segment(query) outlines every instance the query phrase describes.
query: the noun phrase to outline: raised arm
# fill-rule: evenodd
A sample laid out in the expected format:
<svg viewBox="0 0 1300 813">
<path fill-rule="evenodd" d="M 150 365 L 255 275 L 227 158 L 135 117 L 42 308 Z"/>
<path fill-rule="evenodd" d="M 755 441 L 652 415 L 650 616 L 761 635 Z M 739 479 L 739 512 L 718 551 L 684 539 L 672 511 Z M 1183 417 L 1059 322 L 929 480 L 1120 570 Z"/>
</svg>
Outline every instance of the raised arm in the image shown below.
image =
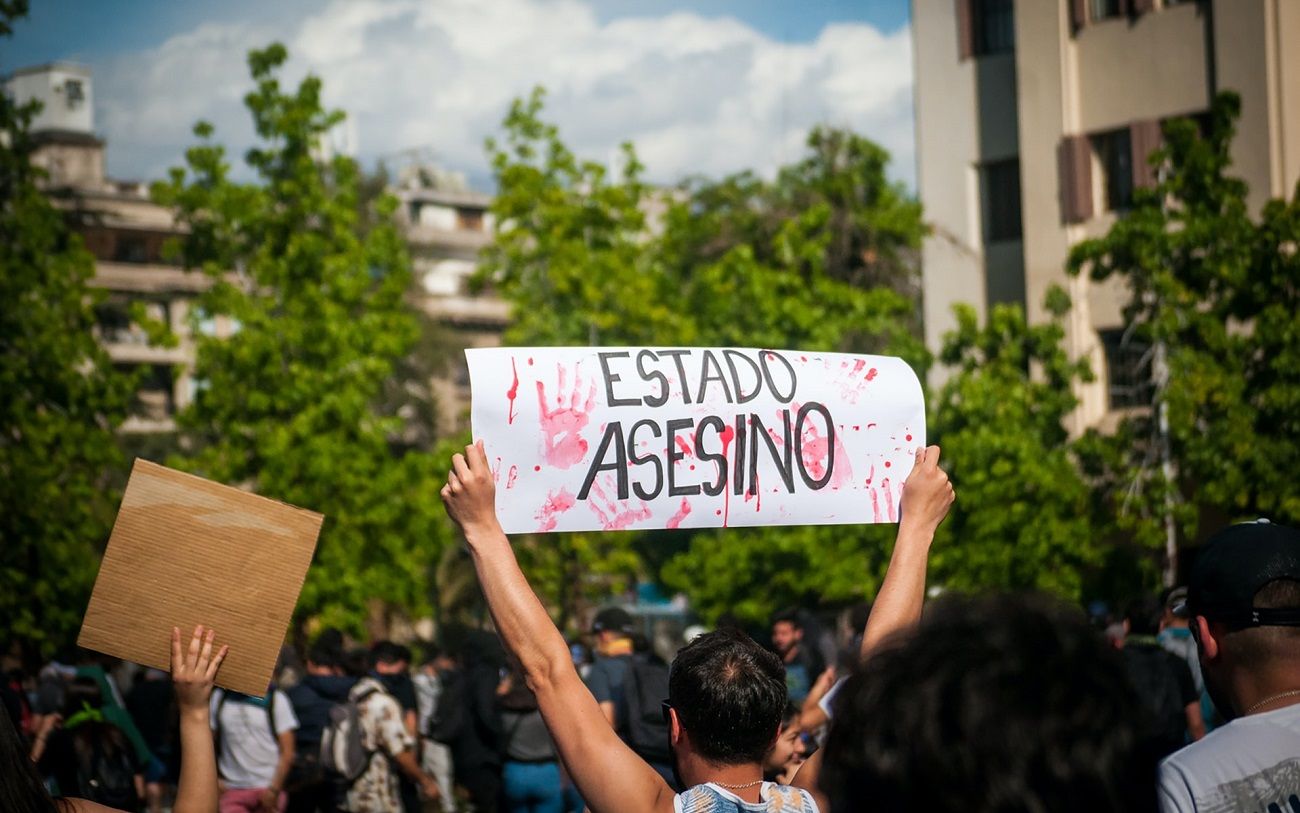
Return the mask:
<svg viewBox="0 0 1300 813">
<path fill-rule="evenodd" d="M 912 626 L 919 621 L 924 600 L 926 576 L 930 546 L 938 526 L 946 516 L 956 496 L 945 472 L 939 468 L 940 449 L 937 445 L 917 450 L 914 468 L 905 482 L 901 498 L 902 516 L 889 566 L 865 627 L 860 654 L 864 659 L 878 643 L 888 636 Z"/>
<path fill-rule="evenodd" d="M 589 809 L 595 813 L 626 811 L 630 813 L 667 813 L 673 809 L 673 793 L 661 777 L 623 743 L 610 726 L 573 665 L 567 645 L 526 580 L 495 514 L 495 483 L 481 441 L 453 457 L 453 468 L 441 493 L 448 512 L 464 533 L 496 628 L 507 649 L 519 660 L 528 684 L 537 697 L 541 713 L 559 753 Z"/>
<path fill-rule="evenodd" d="M 215 677 L 229 647 L 223 646 L 213 655 L 214 631 L 200 627 L 195 630 L 186 655 L 182 653 L 179 630 L 174 627 L 172 635 L 172 677 L 178 701 L 180 724 L 181 764 L 174 813 L 216 813 L 218 797 L 217 773 L 213 739 L 209 723 L 209 701 Z"/>
<path fill-rule="evenodd" d="M 940 450 L 938 446 L 916 450 L 916 463 L 905 483 L 902 495 L 902 516 L 889 566 L 864 630 L 860 657 L 865 658 L 878 643 L 894 633 L 907 629 L 919 621 L 923 602 L 929 551 L 934 534 L 955 498 L 955 494 L 946 474 L 938 465 Z M 819 775 L 823 752 L 819 750 L 800 768 L 792 784 L 812 792 L 821 810 L 828 810 L 828 803 L 818 786 Z"/>
</svg>

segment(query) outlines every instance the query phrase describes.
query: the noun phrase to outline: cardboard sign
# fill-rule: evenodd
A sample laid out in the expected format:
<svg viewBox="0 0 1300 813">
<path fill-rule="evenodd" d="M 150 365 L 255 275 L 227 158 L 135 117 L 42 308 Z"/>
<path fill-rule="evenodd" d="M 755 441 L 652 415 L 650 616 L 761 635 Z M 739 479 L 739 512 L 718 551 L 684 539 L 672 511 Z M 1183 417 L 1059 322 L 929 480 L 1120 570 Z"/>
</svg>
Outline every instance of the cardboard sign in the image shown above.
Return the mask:
<svg viewBox="0 0 1300 813">
<path fill-rule="evenodd" d="M 149 666 L 169 671 L 171 628 L 179 626 L 185 646 L 196 624 L 216 629 L 216 642 L 231 646 L 215 682 L 224 688 L 264 697 L 324 519 L 321 515 L 138 459 L 134 465 L 92 593 L 78 641 L 80 646 Z"/>
<path fill-rule="evenodd" d="M 804 524 L 897 522 L 901 485 L 912 468 L 915 448 L 925 444 L 925 415 L 921 384 L 907 363 L 892 357 L 728 348 L 501 348 L 467 350 L 473 396 L 472 425 L 475 438 L 483 439 L 497 479 L 497 513 L 507 533 Z"/>
</svg>

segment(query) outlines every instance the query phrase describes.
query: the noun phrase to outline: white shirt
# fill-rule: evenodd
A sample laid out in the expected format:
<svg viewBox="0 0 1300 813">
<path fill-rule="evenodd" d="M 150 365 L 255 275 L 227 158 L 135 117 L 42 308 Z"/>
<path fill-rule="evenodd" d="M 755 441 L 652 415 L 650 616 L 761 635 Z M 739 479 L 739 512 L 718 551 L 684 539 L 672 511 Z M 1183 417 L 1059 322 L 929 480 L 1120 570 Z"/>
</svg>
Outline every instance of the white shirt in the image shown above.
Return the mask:
<svg viewBox="0 0 1300 813">
<path fill-rule="evenodd" d="M 211 725 L 214 731 L 220 730 L 220 751 L 217 755 L 218 772 L 223 781 L 232 789 L 269 788 L 274 776 L 280 754 L 278 742 L 271 736 L 271 724 L 266 707 L 247 702 L 242 702 L 232 697 L 221 703 L 224 691 L 216 688 L 211 696 Z M 273 715 L 276 736 L 296 729 L 300 726 L 288 697 L 278 690 L 273 693 Z M 220 705 L 220 720 L 216 713 Z"/>
<path fill-rule="evenodd" d="M 1213 813 L 1244 810 L 1300 810 L 1300 703 L 1277 710 L 1238 718 L 1165 759 L 1159 767 L 1159 800 L 1162 813 Z"/>
</svg>

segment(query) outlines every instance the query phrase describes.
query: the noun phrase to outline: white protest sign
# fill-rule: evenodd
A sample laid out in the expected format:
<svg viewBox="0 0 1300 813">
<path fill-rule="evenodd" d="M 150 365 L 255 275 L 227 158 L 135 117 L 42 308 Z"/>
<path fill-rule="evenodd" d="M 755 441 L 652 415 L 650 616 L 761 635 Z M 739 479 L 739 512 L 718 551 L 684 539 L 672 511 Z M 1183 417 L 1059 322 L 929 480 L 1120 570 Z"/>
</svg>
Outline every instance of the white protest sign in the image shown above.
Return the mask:
<svg viewBox="0 0 1300 813">
<path fill-rule="evenodd" d="M 913 464 L 915 448 L 925 445 L 925 415 L 921 384 L 908 364 L 895 357 L 729 348 L 498 348 L 467 350 L 473 398 L 471 415 L 474 438 L 483 440 L 497 480 L 497 512 L 506 533 L 809 524 L 897 522 L 901 486 Z"/>
</svg>

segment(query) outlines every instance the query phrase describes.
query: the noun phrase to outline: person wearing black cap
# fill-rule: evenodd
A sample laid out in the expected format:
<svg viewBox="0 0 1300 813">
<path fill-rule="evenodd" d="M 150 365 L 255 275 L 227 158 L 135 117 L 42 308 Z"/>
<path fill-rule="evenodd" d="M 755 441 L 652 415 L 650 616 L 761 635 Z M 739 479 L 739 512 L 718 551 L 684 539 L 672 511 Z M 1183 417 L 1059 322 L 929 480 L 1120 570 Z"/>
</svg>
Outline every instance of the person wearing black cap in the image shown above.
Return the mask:
<svg viewBox="0 0 1300 813">
<path fill-rule="evenodd" d="M 587 684 L 610 725 L 618 729 L 619 710 L 624 704 L 624 678 L 634 650 L 632 636 L 635 629 L 632 616 L 620 607 L 608 607 L 598 612 L 593 621 L 592 632 L 596 642 L 596 659 L 587 677 Z"/>
<path fill-rule="evenodd" d="M 1163 812 L 1249 810 L 1300 811 L 1300 531 L 1261 520 L 1227 527 L 1209 539 L 1194 563 L 1185 610 L 1197 643 L 1205 684 L 1219 711 L 1231 722 L 1165 760 L 1160 767 L 1160 802 Z"/>
</svg>

